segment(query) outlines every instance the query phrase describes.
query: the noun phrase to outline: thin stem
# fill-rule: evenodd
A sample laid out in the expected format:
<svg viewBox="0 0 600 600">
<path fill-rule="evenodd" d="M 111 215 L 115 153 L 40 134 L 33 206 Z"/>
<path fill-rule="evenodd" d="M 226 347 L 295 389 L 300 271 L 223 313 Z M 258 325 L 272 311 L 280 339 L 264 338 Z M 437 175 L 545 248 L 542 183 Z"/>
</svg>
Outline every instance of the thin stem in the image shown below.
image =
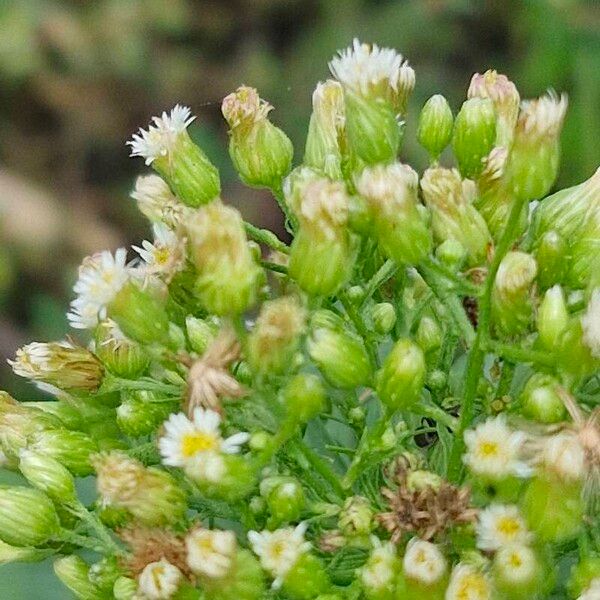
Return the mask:
<svg viewBox="0 0 600 600">
<path fill-rule="evenodd" d="M 288 270 L 287 266 L 275 263 L 268 261 L 260 261 L 261 266 L 271 271 L 286 275 L 288 274 Z"/>
<path fill-rule="evenodd" d="M 285 217 L 285 227 L 288 232 L 293 235 L 298 228 L 298 224 L 296 216 L 293 213 L 287 203 L 281 183 L 276 188 L 272 188 L 272 193 Z"/>
<path fill-rule="evenodd" d="M 112 554 L 113 550 L 112 547 L 108 547 L 103 543 L 96 539 L 74 533 L 75 532 L 65 529 L 61 529 L 55 540 L 74 544 L 76 545 L 100 553 Z"/>
<path fill-rule="evenodd" d="M 105 526 L 101 522 L 94 513 L 90 512 L 84 505 L 77 501 L 73 506 L 72 509 L 75 515 L 79 517 L 94 533 L 106 548 L 111 549 L 111 551 L 118 554 L 122 553 L 122 549 L 120 547 L 113 539 Z"/>
<path fill-rule="evenodd" d="M 354 325 L 358 333 L 362 338 L 365 344 L 366 349 L 369 356 L 372 367 L 375 369 L 379 366 L 379 363 L 376 348 L 371 333 L 368 329 L 362 317 L 357 309 L 347 297 L 345 294 L 341 294 L 339 298 L 347 313 Z"/>
<path fill-rule="evenodd" d="M 250 223 L 244 222 L 245 229 L 248 236 L 255 241 L 263 244 L 277 251 L 288 254 L 291 249 L 273 233 L 269 230 L 264 229 L 257 227 Z"/>
<path fill-rule="evenodd" d="M 365 294 L 361 303 L 361 305 L 365 303 L 374 294 L 377 289 L 392 277 L 393 277 L 398 270 L 397 264 L 389 258 L 378 270 L 372 277 L 367 284 L 365 290 Z"/>
<path fill-rule="evenodd" d="M 442 276 L 454 285 L 457 289 L 459 291 L 471 296 L 479 296 L 482 291 L 479 286 L 473 284 L 442 264 L 429 257 L 424 259 L 423 263 L 426 267 Z"/>
<path fill-rule="evenodd" d="M 546 352 L 523 348 L 490 340 L 486 340 L 485 349 L 513 363 L 517 363 L 521 362 L 538 364 L 543 366 L 552 367 L 555 363 L 555 359 L 552 354 Z"/>
<path fill-rule="evenodd" d="M 449 414 L 441 408 L 433 404 L 427 403 L 422 403 L 416 406 L 412 412 L 421 416 L 432 419 L 452 430 L 456 429 L 458 422 L 456 418 Z"/>
</svg>

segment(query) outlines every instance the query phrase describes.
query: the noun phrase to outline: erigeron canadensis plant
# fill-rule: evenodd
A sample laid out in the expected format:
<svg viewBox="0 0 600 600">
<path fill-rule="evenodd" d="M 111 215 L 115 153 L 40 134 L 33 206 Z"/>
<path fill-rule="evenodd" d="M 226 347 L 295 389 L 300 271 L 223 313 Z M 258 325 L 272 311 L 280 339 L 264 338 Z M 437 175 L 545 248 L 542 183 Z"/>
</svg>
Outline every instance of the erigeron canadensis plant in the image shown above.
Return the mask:
<svg viewBox="0 0 600 600">
<path fill-rule="evenodd" d="M 122 249 L 85 258 L 68 316 L 72 326 L 91 333 L 87 346 L 74 340 L 25 345 L 11 362 L 14 371 L 55 396 L 51 401 L 18 403 L 5 393 L 0 398 L 0 443 L 4 468 L 21 472 L 24 484 L 0 488 L 0 561 L 35 561 L 54 556 L 56 575 L 80 599 L 330 600 L 463 599 L 597 598 L 600 585 L 599 473 L 600 325 L 600 171 L 584 183 L 549 195 L 558 171 L 560 134 L 567 107 L 567 97 L 552 92 L 522 103 L 514 83 L 494 71 L 474 75 L 456 119 L 445 97 L 435 94 L 420 111 L 417 138 L 430 157 L 430 166 L 421 174 L 399 160 L 409 97 L 415 84 L 415 72 L 397 51 L 356 42 L 329 62 L 333 78 L 316 86 L 304 158 L 293 167 L 291 141 L 270 119 L 271 106 L 252 87 L 242 86 L 223 100 L 231 159 L 245 184 L 270 189 L 283 212 L 292 244 L 247 222 L 220 197 L 219 172 L 186 131 L 194 120 L 189 109 L 178 105 L 132 137 L 131 150 L 157 173 L 139 176 L 132 196 L 153 227 L 154 239 L 134 248 L 137 260 Z M 86 506 L 79 497 L 76 478 L 94 475 L 98 497 Z M 572 569 L 567 581 L 557 574 L 557 566 Z"/>
</svg>

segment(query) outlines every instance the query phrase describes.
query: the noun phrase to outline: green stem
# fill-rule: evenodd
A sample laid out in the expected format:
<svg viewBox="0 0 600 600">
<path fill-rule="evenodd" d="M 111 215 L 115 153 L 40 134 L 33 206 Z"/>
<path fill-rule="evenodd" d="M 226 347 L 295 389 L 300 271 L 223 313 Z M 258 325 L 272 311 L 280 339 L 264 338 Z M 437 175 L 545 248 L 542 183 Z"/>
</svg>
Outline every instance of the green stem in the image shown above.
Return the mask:
<svg viewBox="0 0 600 600">
<path fill-rule="evenodd" d="M 72 508 L 74 514 L 80 518 L 82 522 L 88 526 L 90 530 L 94 533 L 105 547 L 105 548 L 110 549 L 112 553 L 120 554 L 124 551 L 115 541 L 111 536 L 107 529 L 101 522 L 96 515 L 88 510 L 84 505 L 77 501 Z"/>
<path fill-rule="evenodd" d="M 479 319 L 477 333 L 469 354 L 463 392 L 462 408 L 449 459 L 448 478 L 452 481 L 458 481 L 461 475 L 462 467 L 462 455 L 465 447 L 464 434 L 467 428 L 471 425 L 475 410 L 475 402 L 479 380 L 483 370 L 486 341 L 489 337 L 491 314 L 491 298 L 496 275 L 501 262 L 513 243 L 517 226 L 523 206 L 524 200 L 515 199 L 513 203 L 509 217 L 500 240 L 495 250 L 494 257 L 490 266 L 485 283 L 483 295 L 479 303 Z"/>
<path fill-rule="evenodd" d="M 264 244 L 272 249 L 283 253 L 288 254 L 291 249 L 273 233 L 271 231 L 257 227 L 250 223 L 244 222 L 245 229 L 248 236 L 255 241 Z"/>
<path fill-rule="evenodd" d="M 442 424 L 451 430 L 455 430 L 457 426 L 457 419 L 436 405 L 428 403 L 422 403 L 414 407 L 414 410 L 410 411 L 418 415 L 430 418 Z"/>
<path fill-rule="evenodd" d="M 60 533 L 56 537 L 57 541 L 73 544 L 96 552 L 102 554 L 112 554 L 113 551 L 112 547 L 108 547 L 99 540 L 80 535 L 66 529 L 61 529 Z"/>
<path fill-rule="evenodd" d="M 268 261 L 260 261 L 261 266 L 269 270 L 286 275 L 288 274 L 288 270 L 287 266 L 275 263 Z"/>
<path fill-rule="evenodd" d="M 100 391 L 105 392 L 116 391 L 120 391 L 124 389 L 133 390 L 140 390 L 161 392 L 173 396 L 181 396 L 182 392 L 182 388 L 176 385 L 159 382 L 153 380 L 147 379 L 132 380 L 111 376 L 110 379 L 107 377 Z M 168 398 L 164 401 L 169 401 L 173 398 Z"/>
<path fill-rule="evenodd" d="M 517 363 L 521 362 L 538 364 L 543 366 L 552 367 L 555 363 L 555 359 L 553 355 L 549 353 L 510 345 L 490 340 L 486 340 L 485 349 L 513 363 Z"/>
<path fill-rule="evenodd" d="M 478 296 L 481 294 L 481 290 L 479 286 L 473 284 L 442 264 L 429 257 L 427 257 L 423 262 L 424 266 L 440 275 L 453 284 L 457 289 L 456 291 L 464 292 L 467 295 L 474 296 Z"/>
<path fill-rule="evenodd" d="M 377 289 L 392 277 L 393 277 L 398 270 L 397 264 L 389 258 L 378 270 L 368 282 L 365 289 L 365 294 L 363 299 L 361 305 L 365 303 L 374 294 Z"/>
<path fill-rule="evenodd" d="M 358 333 L 364 341 L 366 349 L 370 359 L 371 365 L 374 369 L 378 368 L 379 364 L 375 342 L 362 317 L 357 309 L 345 294 L 340 294 L 339 299 L 355 327 Z"/>
<path fill-rule="evenodd" d="M 271 189 L 272 193 L 284 215 L 285 219 L 285 228 L 292 236 L 298 227 L 297 217 L 295 216 L 288 205 L 283 190 L 281 182 L 277 187 Z"/>
</svg>

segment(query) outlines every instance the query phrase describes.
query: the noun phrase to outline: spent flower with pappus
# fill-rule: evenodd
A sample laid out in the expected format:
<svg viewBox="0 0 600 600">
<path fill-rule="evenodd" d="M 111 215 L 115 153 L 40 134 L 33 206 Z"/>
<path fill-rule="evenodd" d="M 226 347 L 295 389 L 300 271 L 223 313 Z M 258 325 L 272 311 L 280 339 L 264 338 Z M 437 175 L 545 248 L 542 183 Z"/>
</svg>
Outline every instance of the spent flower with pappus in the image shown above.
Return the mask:
<svg viewBox="0 0 600 600">
<path fill-rule="evenodd" d="M 274 196 L 289 236 L 283 239 L 246 221 L 221 192 L 219 171 L 194 140 L 195 116 L 181 104 L 155 118 L 128 143 L 154 172 L 138 176 L 132 195 L 152 234 L 131 249 L 105 250 L 82 260 L 68 317 L 74 331 L 62 340 L 27 344 L 9 362 L 15 372 L 54 398 L 22 403 L 0 392 L 0 465 L 21 474 L 21 484 L 0 486 L 0 562 L 54 560 L 55 573 L 74 596 L 83 600 L 421 600 L 598 598 L 600 572 L 600 175 L 568 189 L 554 190 L 567 97 L 553 92 L 525 101 L 509 77 L 492 70 L 465 78 L 465 102 L 454 107 L 439 93 L 430 98 L 417 116 L 410 102 L 416 72 L 398 51 L 356 41 L 329 61 L 330 78 L 316 85 L 302 161 L 268 104 L 253 87 L 242 85 L 223 100 L 230 156 L 242 182 Z M 406 121 L 411 120 L 431 163 L 421 173 L 400 160 Z M 80 479 L 94 475 L 96 497 L 83 503 Z"/>
</svg>

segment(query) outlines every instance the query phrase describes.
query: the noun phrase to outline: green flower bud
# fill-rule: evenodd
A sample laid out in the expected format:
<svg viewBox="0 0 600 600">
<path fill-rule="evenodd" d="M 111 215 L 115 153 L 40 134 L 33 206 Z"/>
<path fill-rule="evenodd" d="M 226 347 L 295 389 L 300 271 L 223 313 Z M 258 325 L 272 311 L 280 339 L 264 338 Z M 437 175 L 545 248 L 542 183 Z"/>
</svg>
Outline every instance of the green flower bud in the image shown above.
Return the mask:
<svg viewBox="0 0 600 600">
<path fill-rule="evenodd" d="M 507 168 L 507 173 L 512 191 L 518 199 L 527 201 L 542 198 L 549 191 L 557 176 L 559 161 L 559 139 L 568 103 L 566 95 L 558 96 L 552 92 L 535 100 L 522 102 Z"/>
<path fill-rule="evenodd" d="M 342 179 L 342 150 L 345 143 L 345 117 L 344 98 L 342 86 L 337 81 L 329 80 L 318 84 L 312 96 L 313 112 L 310 119 L 304 157 L 304 164 L 321 172 L 331 179 Z"/>
<path fill-rule="evenodd" d="M 95 352 L 102 363 L 109 372 L 118 377 L 122 377 L 128 379 L 135 379 L 144 373 L 148 367 L 150 361 L 148 356 L 144 350 L 137 344 L 125 338 L 117 332 L 107 322 L 100 324 L 96 331 Z"/>
<path fill-rule="evenodd" d="M 204 354 L 209 345 L 214 341 L 218 332 L 218 328 L 213 323 L 188 315 L 186 318 L 186 332 L 192 350 L 200 355 Z"/>
<path fill-rule="evenodd" d="M 496 590 L 507 600 L 528 600 L 536 596 L 539 591 L 544 587 L 544 580 L 546 574 L 539 558 L 533 549 L 523 544 L 516 544 L 502 547 L 495 553 L 492 570 Z"/>
<path fill-rule="evenodd" d="M 137 583 L 135 580 L 128 577 L 120 576 L 122 577 L 118 577 L 114 584 L 113 593 L 115 600 L 133 600 L 135 595 L 137 591 Z"/>
<path fill-rule="evenodd" d="M 426 383 L 429 388 L 436 391 L 440 391 L 444 390 L 448 382 L 448 376 L 443 370 L 436 369 L 428 373 Z"/>
<path fill-rule="evenodd" d="M 394 346 L 386 358 L 381 369 L 376 374 L 376 388 L 378 396 L 387 407 L 393 410 L 401 408 L 405 409 L 409 408 L 419 400 L 424 383 L 426 368 L 425 357 L 420 347 L 409 339 L 400 339 Z"/>
<path fill-rule="evenodd" d="M 511 251 L 505 255 L 500 264 L 494 284 L 492 295 L 492 318 L 494 325 L 499 333 L 506 336 L 513 336 L 523 332 L 531 322 L 533 311 L 531 299 L 531 287 L 537 274 L 537 265 L 534 258 L 530 255 L 519 251 Z"/>
<path fill-rule="evenodd" d="M 329 311 L 322 310 L 314 313 L 311 322 L 311 330 L 307 345 L 308 353 L 330 384 L 335 387 L 346 388 L 368 385 L 371 379 L 372 373 L 371 364 L 362 339 L 349 331 L 341 318 Z"/>
<path fill-rule="evenodd" d="M 160 343 L 165 343 L 168 335 L 169 323 L 165 308 L 165 299 L 159 296 L 158 290 L 142 289 L 131 281 L 127 281 L 108 306 L 108 314 L 117 324 L 126 336 L 143 344 Z"/>
<path fill-rule="evenodd" d="M 152 392 L 145 391 L 129 392 L 123 401 L 116 411 L 116 421 L 119 428 L 125 435 L 135 438 L 152 434 L 164 421 L 171 413 L 176 412 L 179 403 L 177 401 L 173 402 L 166 402 L 161 399 L 157 402 L 155 396 Z"/>
<path fill-rule="evenodd" d="M 34 342 L 19 349 L 16 354 L 15 359 L 8 361 L 16 374 L 34 381 L 40 381 L 67 390 L 96 391 L 101 384 L 104 372 L 102 365 L 96 356 L 85 348 L 76 346 L 69 341 L 64 342 L 42 343 Z"/>
<path fill-rule="evenodd" d="M 397 319 L 394 305 L 388 302 L 382 302 L 384 303 L 379 303 L 374 306 L 371 311 L 371 317 L 373 322 L 373 326 L 376 332 L 382 335 L 389 333 L 394 327 Z"/>
<path fill-rule="evenodd" d="M 191 246 L 191 257 L 198 271 L 198 278 L 196 282 L 196 290 L 203 305 L 209 312 L 219 315 L 240 314 L 255 302 L 261 275 L 261 270 L 255 261 L 249 248 L 241 215 L 236 209 L 224 205 L 220 202 L 214 202 L 197 211 L 188 221 L 187 228 Z"/>
<path fill-rule="evenodd" d="M 457 240 L 453 239 L 447 239 L 438 246 L 435 251 L 435 255 L 439 261 L 454 270 L 458 271 L 462 266 L 466 260 L 467 252 L 466 248 Z"/>
<path fill-rule="evenodd" d="M 68 503 L 73 502 L 76 498 L 75 486 L 73 477 L 67 469 L 60 463 L 51 457 L 29 450 L 23 450 L 20 454 L 19 467 L 20 471 L 31 484 L 38 489 L 46 494 L 56 502 L 61 503 Z"/>
<path fill-rule="evenodd" d="M 545 289 L 549 288 L 555 284 L 564 280 L 568 267 L 568 249 L 565 241 L 560 234 L 553 230 L 545 232 L 541 238 L 535 250 L 535 256 L 539 269 L 538 280 L 541 287 Z"/>
<path fill-rule="evenodd" d="M 598 279 L 600 255 L 600 248 L 598 242 L 600 235 L 600 207 L 588 212 L 581 228 L 577 233 L 570 248 L 570 258 L 569 271 L 567 277 L 567 281 L 573 288 L 582 288 L 587 286 L 593 281 Z"/>
<path fill-rule="evenodd" d="M 57 559 L 54 563 L 54 571 L 56 575 L 67 588 L 80 600 L 102 600 L 106 598 L 106 595 L 88 579 L 89 565 L 77 555 L 71 555 Z"/>
<path fill-rule="evenodd" d="M 472 77 L 468 91 L 468 98 L 489 98 L 492 102 L 497 118 L 495 142 L 497 146 L 510 147 L 514 136 L 514 132 L 519 111 L 520 96 L 514 84 L 504 74 L 499 74 L 494 70 L 489 70 L 482 74 L 476 73 Z"/>
<path fill-rule="evenodd" d="M 25 487 L 2 485 L 0 489 L 0 540 L 13 546 L 35 546 L 43 544 L 58 534 L 60 529 L 59 519 L 52 501 L 44 494 L 37 490 Z"/>
<path fill-rule="evenodd" d="M 346 296 L 350 302 L 357 306 L 360 306 L 365 296 L 365 290 L 363 286 L 359 285 L 355 285 L 348 288 L 346 292 Z"/>
<path fill-rule="evenodd" d="M 265 597 L 266 589 L 263 572 L 257 559 L 248 550 L 238 550 L 235 559 L 232 571 L 225 578 L 205 580 L 203 584 L 206 600 L 261 600 Z"/>
<path fill-rule="evenodd" d="M 24 547 L 12 546 L 4 542 L 0 541 L 0 566 L 3 565 L 15 562 L 27 563 L 40 562 L 55 553 L 54 549 L 40 549 L 29 547 Z"/>
<path fill-rule="evenodd" d="M 557 392 L 557 388 L 560 384 L 556 379 L 548 375 L 536 373 L 528 381 L 521 394 L 522 413 L 527 417 L 542 423 L 548 424 L 561 422 L 565 419 L 566 415 L 564 404 Z"/>
<path fill-rule="evenodd" d="M 332 587 L 322 562 L 315 555 L 308 553 L 303 553 L 285 575 L 283 581 L 283 589 L 291 600 L 309 600 L 327 591 Z"/>
<path fill-rule="evenodd" d="M 184 204 L 193 207 L 209 202 L 220 194 L 220 184 L 218 171 L 203 152 L 192 140 L 186 129 L 196 117 L 191 117 L 190 108 L 176 105 L 169 114 L 163 112 L 161 116 L 153 118 L 154 125 L 150 125 L 147 131 L 142 129 L 128 143 L 132 148 L 131 156 L 143 156 L 147 165 L 151 165 L 158 174 L 166 181 L 173 192 Z"/>
<path fill-rule="evenodd" d="M 422 109 L 419 118 L 417 134 L 417 138 L 419 142 L 428 152 L 432 161 L 436 161 L 442 152 L 450 142 L 452 137 L 453 121 L 453 117 L 451 109 L 446 99 L 441 95 L 437 94 L 429 98 Z"/>
<path fill-rule="evenodd" d="M 567 326 L 569 322 L 569 315 L 567 306 L 562 288 L 557 285 L 547 290 L 545 294 L 542 302 L 539 307 L 537 317 L 537 328 L 541 344 L 548 350 L 554 350 L 558 343 L 560 336 Z"/>
<path fill-rule="evenodd" d="M 572 567 L 567 585 L 567 588 L 570 598 L 578 598 L 590 585 L 594 579 L 600 578 L 600 557 L 592 555 L 582 559 Z"/>
<path fill-rule="evenodd" d="M 35 410 L 39 414 L 40 412 L 48 415 L 48 418 L 57 418 L 55 428 L 63 426 L 69 429 L 83 429 L 82 413 L 76 408 L 76 404 L 72 405 L 62 400 L 57 401 L 45 401 L 25 402 L 19 403 L 23 407 L 27 407 Z"/>
<path fill-rule="evenodd" d="M 103 502 L 127 510 L 144 525 L 157 526 L 175 523 L 183 517 L 187 508 L 185 492 L 178 486 L 174 478 L 166 472 L 153 467 L 147 468 L 138 461 L 118 451 L 94 455 L 93 462 L 97 475 L 97 488 Z"/>
<path fill-rule="evenodd" d="M 304 329 L 306 317 L 305 311 L 296 298 L 291 296 L 285 296 L 263 303 L 255 324 L 247 339 L 246 348 L 248 361 L 255 372 L 267 375 L 281 374 L 290 368 L 294 354 L 299 350 L 300 337 Z"/>
<path fill-rule="evenodd" d="M 268 114 L 273 107 L 260 98 L 256 90 L 246 86 L 242 86 L 222 100 L 222 112 L 230 128 L 229 152 L 233 163 L 241 178 L 248 186 L 278 188 L 282 179 L 290 172 L 293 153 L 292 143 L 283 131 L 272 124 L 268 119 Z"/>
<path fill-rule="evenodd" d="M 437 321 L 431 317 L 425 316 L 420 319 L 415 336 L 415 341 L 426 354 L 439 348 L 442 342 L 442 331 Z"/>
<path fill-rule="evenodd" d="M 124 571 L 116 555 L 104 556 L 101 560 L 93 564 L 90 568 L 88 574 L 89 581 L 103 591 L 108 592 L 113 591 L 116 580 L 122 576 Z"/>
<path fill-rule="evenodd" d="M 270 517 L 268 525 L 270 529 L 276 528 L 286 523 L 298 521 L 304 508 L 306 502 L 302 486 L 299 481 L 291 477 L 274 477 L 265 479 L 261 483 L 261 493 L 266 499 L 268 509 L 270 513 Z"/>
<path fill-rule="evenodd" d="M 60 430 L 49 430 L 37 433 L 33 436 L 30 448 L 40 454 L 54 459 L 64 466 L 74 475 L 81 477 L 89 476 L 93 471 L 90 460 L 90 456 L 98 451 L 98 444 L 86 434 L 78 431 Z"/>
<path fill-rule="evenodd" d="M 460 171 L 463 177 L 473 179 L 480 174 L 484 166 L 483 160 L 490 152 L 494 146 L 496 135 L 496 117 L 493 102 L 487 98 L 472 98 L 464 102 L 455 120 L 452 142 L 452 146 L 459 166 Z"/>
<path fill-rule="evenodd" d="M 305 423 L 317 416 L 320 412 L 324 410 L 326 402 L 326 393 L 319 377 L 315 375 L 307 373 L 302 373 L 293 377 L 287 384 L 283 391 L 283 402 L 286 407 L 288 416 L 296 420 L 301 423 Z"/>
<path fill-rule="evenodd" d="M 417 265 L 430 251 L 432 244 L 431 235 L 417 208 L 418 201 L 417 197 L 418 175 L 409 166 L 398 163 L 394 163 L 386 166 L 381 165 L 365 169 L 356 180 L 357 191 L 367 202 L 373 218 L 374 233 L 384 254 L 399 264 Z"/>
<path fill-rule="evenodd" d="M 599 368 L 600 364 L 598 357 L 594 355 L 590 346 L 586 341 L 587 337 L 584 334 L 581 318 L 572 318 L 561 334 L 554 352 L 557 362 L 557 367 L 561 372 L 579 380 L 594 373 Z"/>
<path fill-rule="evenodd" d="M 355 406 L 350 409 L 348 413 L 348 418 L 350 423 L 357 426 L 361 426 L 364 422 L 366 417 L 365 409 L 360 406 Z"/>
<path fill-rule="evenodd" d="M 476 265 L 485 262 L 492 239 L 485 221 L 473 205 L 473 199 L 476 193 L 474 184 L 467 180 L 461 180 L 460 175 L 456 169 L 431 168 L 426 170 L 421 181 L 421 186 L 425 203 L 431 211 L 433 232 L 438 241 L 443 242 L 449 239 L 457 240 L 467 249 L 469 265 Z"/>
<path fill-rule="evenodd" d="M 374 513 L 370 501 L 361 496 L 353 496 L 346 499 L 339 516 L 338 523 L 343 534 L 350 537 L 355 536 L 365 536 L 372 532 Z"/>
<path fill-rule="evenodd" d="M 354 264 L 355 254 L 351 238 L 347 227 L 349 199 L 343 183 L 322 178 L 316 179 L 299 174 L 295 182 L 290 182 L 289 192 L 288 196 L 300 223 L 300 228 L 291 246 L 289 268 L 289 274 L 303 290 L 312 295 L 330 295 L 336 292 L 349 278 Z M 303 181 L 300 177 L 307 177 Z"/>
</svg>

